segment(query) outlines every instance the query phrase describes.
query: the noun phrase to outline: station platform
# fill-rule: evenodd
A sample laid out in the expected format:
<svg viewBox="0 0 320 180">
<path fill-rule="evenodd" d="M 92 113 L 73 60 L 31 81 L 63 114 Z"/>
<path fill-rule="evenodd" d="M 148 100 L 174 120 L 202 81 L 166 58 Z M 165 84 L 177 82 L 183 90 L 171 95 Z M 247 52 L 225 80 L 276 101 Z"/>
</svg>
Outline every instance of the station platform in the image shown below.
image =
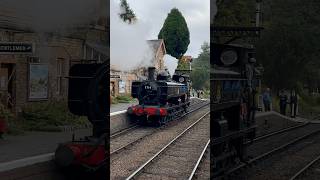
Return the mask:
<svg viewBox="0 0 320 180">
<path fill-rule="evenodd" d="M 52 160 L 53 154 L 59 143 L 71 141 L 73 132 L 27 132 L 24 134 L 15 136 L 9 135 L 5 135 L 4 139 L 0 139 L 0 172 L 6 171 L 12 169 L 23 166 L 30 165 L 36 163 Z M 78 138 L 91 135 L 91 129 L 80 129 L 75 131 L 75 138 Z"/>
<path fill-rule="evenodd" d="M 138 104 L 138 102 L 133 102 L 129 103 L 125 103 L 111 104 L 110 109 L 110 113 L 112 113 L 122 111 L 127 110 L 127 108 L 133 105 Z"/>
<path fill-rule="evenodd" d="M 291 121 L 297 122 L 308 123 L 306 122 L 311 123 L 320 123 L 320 119 L 318 120 L 312 120 L 308 119 L 298 116 L 297 116 L 294 118 L 288 117 L 290 116 L 285 116 L 275 111 L 270 111 L 266 112 L 257 112 L 255 117 L 259 117 L 272 115 L 276 115 L 280 117 Z"/>
</svg>

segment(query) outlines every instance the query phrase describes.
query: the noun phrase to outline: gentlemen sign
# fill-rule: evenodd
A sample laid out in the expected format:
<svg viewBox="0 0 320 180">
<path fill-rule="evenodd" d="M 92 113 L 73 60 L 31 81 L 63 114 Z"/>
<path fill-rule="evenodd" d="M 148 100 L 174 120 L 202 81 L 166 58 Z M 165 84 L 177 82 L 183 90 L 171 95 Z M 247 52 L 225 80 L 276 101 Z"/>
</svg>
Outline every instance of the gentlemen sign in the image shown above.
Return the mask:
<svg viewBox="0 0 320 180">
<path fill-rule="evenodd" d="M 0 42 L 0 54 L 8 54 L 17 53 L 21 54 L 28 53 L 32 53 L 33 50 L 32 45 L 31 43 L 19 43 L 15 42 L 3 43 Z"/>
<path fill-rule="evenodd" d="M 111 73 L 110 78 L 120 78 L 120 75 L 112 75 Z"/>
</svg>

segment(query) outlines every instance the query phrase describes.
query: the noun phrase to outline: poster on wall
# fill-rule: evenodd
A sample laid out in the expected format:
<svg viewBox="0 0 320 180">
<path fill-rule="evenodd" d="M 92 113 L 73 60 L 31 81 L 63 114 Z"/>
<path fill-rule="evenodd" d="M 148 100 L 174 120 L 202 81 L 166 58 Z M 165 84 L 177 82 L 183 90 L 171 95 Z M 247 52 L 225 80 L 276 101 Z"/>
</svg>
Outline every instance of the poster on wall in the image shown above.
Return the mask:
<svg viewBox="0 0 320 180">
<path fill-rule="evenodd" d="M 43 100 L 48 99 L 48 66 L 47 64 L 31 63 L 29 65 L 29 100 Z"/>
<path fill-rule="evenodd" d="M 120 79 L 119 84 L 119 93 L 125 93 L 125 81 L 121 81 Z"/>
</svg>

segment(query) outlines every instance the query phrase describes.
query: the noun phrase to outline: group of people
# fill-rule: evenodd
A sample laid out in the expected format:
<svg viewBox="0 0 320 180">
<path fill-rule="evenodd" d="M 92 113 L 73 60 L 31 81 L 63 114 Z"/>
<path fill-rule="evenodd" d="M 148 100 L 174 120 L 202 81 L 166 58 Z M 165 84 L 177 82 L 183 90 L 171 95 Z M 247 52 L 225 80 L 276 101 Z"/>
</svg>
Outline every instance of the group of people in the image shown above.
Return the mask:
<svg viewBox="0 0 320 180">
<path fill-rule="evenodd" d="M 193 90 L 192 93 L 193 97 L 201 98 L 202 97 L 204 93 L 203 90 Z"/>
<path fill-rule="evenodd" d="M 288 98 L 287 92 L 286 94 L 284 90 L 281 90 L 279 94 L 279 104 L 280 112 L 282 115 L 286 115 L 287 107 L 288 104 L 290 104 L 291 114 L 290 114 L 292 118 L 295 118 L 297 114 L 298 98 L 297 94 L 296 94 L 295 90 L 292 90 L 290 94 L 290 98 Z M 266 88 L 265 92 L 264 92 L 262 97 L 265 110 L 266 111 L 270 111 L 272 102 L 271 93 L 269 88 Z"/>
</svg>

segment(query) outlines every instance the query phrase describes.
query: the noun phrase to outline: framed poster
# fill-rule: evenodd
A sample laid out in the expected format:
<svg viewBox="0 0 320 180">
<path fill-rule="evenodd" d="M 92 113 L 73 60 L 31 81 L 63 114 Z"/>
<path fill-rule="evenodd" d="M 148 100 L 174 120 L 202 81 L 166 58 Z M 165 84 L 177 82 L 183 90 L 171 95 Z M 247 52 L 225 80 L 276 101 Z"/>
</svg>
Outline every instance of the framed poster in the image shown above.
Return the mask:
<svg viewBox="0 0 320 180">
<path fill-rule="evenodd" d="M 119 93 L 125 93 L 125 81 L 120 80 L 119 83 Z"/>
<path fill-rule="evenodd" d="M 28 99 L 31 100 L 47 100 L 48 98 L 48 66 L 47 64 L 35 63 L 30 63 L 29 66 L 29 72 L 28 91 Z"/>
</svg>

